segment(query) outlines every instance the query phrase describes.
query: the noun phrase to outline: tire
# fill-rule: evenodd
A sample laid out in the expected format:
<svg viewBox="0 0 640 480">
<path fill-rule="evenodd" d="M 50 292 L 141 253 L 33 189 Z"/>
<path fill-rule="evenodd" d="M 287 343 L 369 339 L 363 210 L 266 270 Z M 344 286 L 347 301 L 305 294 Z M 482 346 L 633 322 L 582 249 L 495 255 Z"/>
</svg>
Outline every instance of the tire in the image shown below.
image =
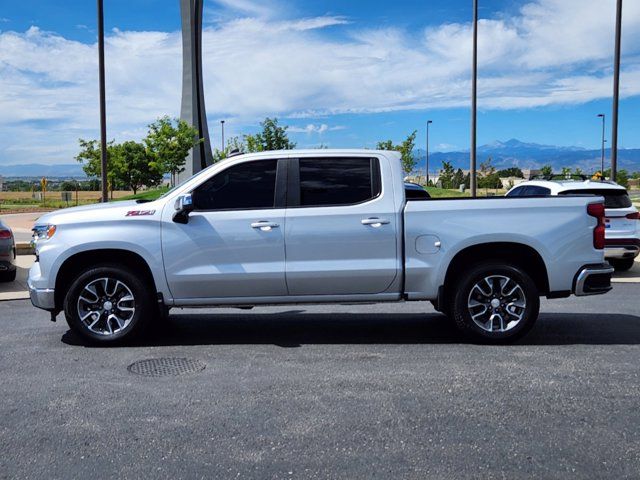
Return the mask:
<svg viewBox="0 0 640 480">
<path fill-rule="evenodd" d="M 11 282 L 15 281 L 17 274 L 17 270 L 13 269 L 15 270 L 2 272 L 0 274 L 0 282 Z"/>
<path fill-rule="evenodd" d="M 151 319 L 157 312 L 157 306 L 154 300 L 154 290 L 141 278 L 129 269 L 118 265 L 106 264 L 90 268 L 80 273 L 73 282 L 64 300 L 64 311 L 67 322 L 72 331 L 90 343 L 97 345 L 115 345 L 129 342 L 142 334 Z"/>
<path fill-rule="evenodd" d="M 635 260 L 634 258 L 627 258 L 623 259 L 608 259 L 608 262 L 614 267 L 615 271 L 621 272 L 630 270 L 633 267 Z"/>
<path fill-rule="evenodd" d="M 519 267 L 494 261 L 475 265 L 461 275 L 453 293 L 452 316 L 457 328 L 472 340 L 482 343 L 501 344 L 510 343 L 525 335 L 533 326 L 539 314 L 539 292 L 531 277 Z"/>
</svg>

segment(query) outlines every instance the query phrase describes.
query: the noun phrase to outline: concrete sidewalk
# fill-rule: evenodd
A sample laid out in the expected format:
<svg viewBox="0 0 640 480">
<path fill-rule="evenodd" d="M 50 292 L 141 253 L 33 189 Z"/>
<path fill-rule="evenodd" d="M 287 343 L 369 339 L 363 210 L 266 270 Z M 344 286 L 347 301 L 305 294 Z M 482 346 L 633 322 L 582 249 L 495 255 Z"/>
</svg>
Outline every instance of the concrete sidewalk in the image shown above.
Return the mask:
<svg viewBox="0 0 640 480">
<path fill-rule="evenodd" d="M 17 244 L 20 243 L 27 243 L 31 241 L 31 229 L 38 218 L 48 212 L 33 212 L 29 213 L 24 213 L 1 215 L 0 218 L 12 229 Z"/>
<path fill-rule="evenodd" d="M 14 282 L 4 283 L 0 283 L 0 301 L 25 299 L 29 299 L 27 280 L 28 272 L 35 259 L 35 255 L 19 255 L 17 258 L 17 265 L 18 267 L 16 280 Z"/>
</svg>

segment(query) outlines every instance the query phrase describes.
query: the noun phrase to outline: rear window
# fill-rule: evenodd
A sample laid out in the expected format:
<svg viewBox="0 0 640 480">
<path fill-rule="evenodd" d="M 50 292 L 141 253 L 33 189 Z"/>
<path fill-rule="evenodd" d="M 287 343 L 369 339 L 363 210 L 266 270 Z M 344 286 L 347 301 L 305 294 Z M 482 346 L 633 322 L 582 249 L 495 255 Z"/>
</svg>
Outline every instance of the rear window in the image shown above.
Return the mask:
<svg viewBox="0 0 640 480">
<path fill-rule="evenodd" d="M 377 159 L 363 158 L 311 158 L 299 160 L 300 196 L 300 206 L 328 206 L 353 205 L 367 201 L 379 195 L 380 191 L 380 175 Z"/>
<path fill-rule="evenodd" d="M 570 190 L 562 192 L 558 195 L 572 195 L 589 194 L 604 197 L 605 208 L 627 208 L 632 206 L 631 200 L 626 190 L 622 189 L 580 189 L 578 190 Z"/>
</svg>

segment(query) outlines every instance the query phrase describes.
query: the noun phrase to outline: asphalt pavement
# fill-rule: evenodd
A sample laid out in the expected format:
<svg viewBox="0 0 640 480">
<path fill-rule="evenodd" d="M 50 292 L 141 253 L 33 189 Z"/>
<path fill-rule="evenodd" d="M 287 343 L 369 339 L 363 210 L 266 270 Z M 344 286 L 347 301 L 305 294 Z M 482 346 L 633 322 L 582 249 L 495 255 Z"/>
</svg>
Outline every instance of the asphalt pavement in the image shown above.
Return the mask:
<svg viewBox="0 0 640 480">
<path fill-rule="evenodd" d="M 638 478 L 640 467 L 640 285 L 622 282 L 605 296 L 543 301 L 541 318 L 532 332 L 516 346 L 500 347 L 465 344 L 445 318 L 425 303 L 343 306 L 298 306 L 259 308 L 249 311 L 219 309 L 173 311 L 168 325 L 140 345 L 117 348 L 88 348 L 69 332 L 62 317 L 52 324 L 47 314 L 31 307 L 28 301 L 0 301 L 0 478 L 343 478 L 347 479 L 578 478 Z M 162 358 L 191 359 L 204 369 L 185 375 L 150 377 L 130 373 L 127 367 L 137 361 Z"/>
</svg>

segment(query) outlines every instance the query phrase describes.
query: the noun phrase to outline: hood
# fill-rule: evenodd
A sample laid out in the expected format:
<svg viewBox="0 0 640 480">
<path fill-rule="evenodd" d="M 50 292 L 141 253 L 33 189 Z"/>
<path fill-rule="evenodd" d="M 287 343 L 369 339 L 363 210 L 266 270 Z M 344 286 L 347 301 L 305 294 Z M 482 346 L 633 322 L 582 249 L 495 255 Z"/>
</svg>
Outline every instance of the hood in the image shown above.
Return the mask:
<svg viewBox="0 0 640 480">
<path fill-rule="evenodd" d="M 105 203 L 100 203 L 62 209 L 47 213 L 37 219 L 36 224 L 59 224 L 89 221 L 97 221 L 110 219 L 116 217 L 124 217 L 128 211 L 135 210 L 145 211 L 154 210 L 158 211 L 158 202 L 151 202 L 138 204 L 134 199 L 129 201 L 120 201 Z"/>
</svg>

